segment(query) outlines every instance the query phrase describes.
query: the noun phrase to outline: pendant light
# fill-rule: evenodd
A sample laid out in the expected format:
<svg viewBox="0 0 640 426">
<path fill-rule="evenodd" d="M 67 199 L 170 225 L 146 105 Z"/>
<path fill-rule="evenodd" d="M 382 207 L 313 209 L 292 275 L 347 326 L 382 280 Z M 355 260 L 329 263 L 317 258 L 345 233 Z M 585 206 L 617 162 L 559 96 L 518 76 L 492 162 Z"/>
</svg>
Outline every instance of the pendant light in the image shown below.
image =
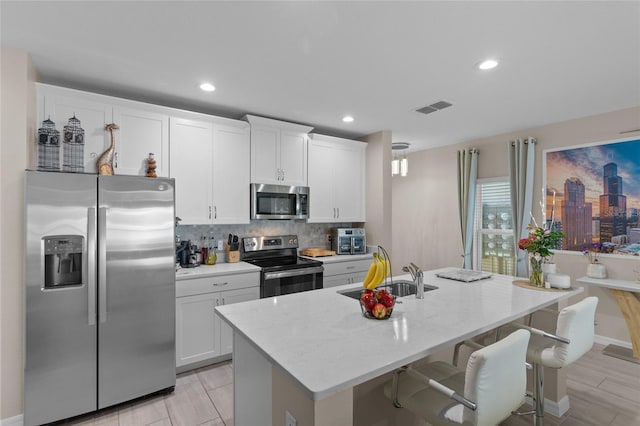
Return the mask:
<svg viewBox="0 0 640 426">
<path fill-rule="evenodd" d="M 408 175 L 408 159 L 405 154 L 398 154 L 395 152 L 404 150 L 409 148 L 410 144 L 406 142 L 393 142 L 392 145 L 393 157 L 391 165 L 392 172 L 392 176 L 400 175 L 400 176 L 404 177 Z"/>
</svg>

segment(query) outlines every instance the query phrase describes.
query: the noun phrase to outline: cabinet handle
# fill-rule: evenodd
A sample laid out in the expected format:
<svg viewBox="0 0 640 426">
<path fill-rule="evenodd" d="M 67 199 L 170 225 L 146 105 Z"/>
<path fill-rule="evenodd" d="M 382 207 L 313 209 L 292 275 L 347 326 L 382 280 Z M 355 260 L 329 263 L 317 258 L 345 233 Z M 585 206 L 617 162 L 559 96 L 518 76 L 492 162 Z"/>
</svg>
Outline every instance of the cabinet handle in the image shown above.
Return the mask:
<svg viewBox="0 0 640 426">
<path fill-rule="evenodd" d="M 218 286 L 224 286 L 228 285 L 228 282 L 225 282 L 221 283 L 213 283 L 212 285 L 217 287 Z"/>
<path fill-rule="evenodd" d="M 209 211 L 208 218 L 211 219 L 212 217 L 212 209 L 210 205 L 209 207 Z"/>
<path fill-rule="evenodd" d="M 349 266 L 344 269 L 353 269 L 356 267 L 354 266 Z"/>
<path fill-rule="evenodd" d="M 336 209 L 334 206 L 333 211 L 333 218 L 336 218 Z"/>
<path fill-rule="evenodd" d="M 284 169 L 281 169 L 282 177 L 282 179 L 280 180 L 284 181 L 285 179 L 285 173 Z"/>
<path fill-rule="evenodd" d="M 114 154 L 114 167 L 117 168 L 118 168 L 118 154 L 117 150 Z"/>
<path fill-rule="evenodd" d="M 337 218 L 339 218 L 340 217 L 339 208 L 336 208 L 337 214 Z"/>
<path fill-rule="evenodd" d="M 217 206 L 214 206 L 214 219 L 217 219 Z"/>
<path fill-rule="evenodd" d="M 225 305 L 225 301 L 223 296 L 222 301 L 222 305 Z"/>
</svg>

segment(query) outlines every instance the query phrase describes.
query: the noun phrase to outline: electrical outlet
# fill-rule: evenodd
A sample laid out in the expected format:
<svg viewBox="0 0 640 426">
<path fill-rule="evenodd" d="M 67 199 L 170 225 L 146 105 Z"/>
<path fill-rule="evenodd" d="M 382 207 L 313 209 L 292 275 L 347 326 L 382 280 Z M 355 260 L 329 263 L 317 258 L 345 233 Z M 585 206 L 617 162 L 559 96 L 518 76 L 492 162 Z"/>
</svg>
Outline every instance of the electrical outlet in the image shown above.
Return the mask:
<svg viewBox="0 0 640 426">
<path fill-rule="evenodd" d="M 330 234 L 326 234 L 325 237 L 325 242 L 330 244 L 332 241 L 332 235 Z"/>
<path fill-rule="evenodd" d="M 285 410 L 285 426 L 297 426 L 297 421 L 293 415 L 287 410 Z"/>
</svg>

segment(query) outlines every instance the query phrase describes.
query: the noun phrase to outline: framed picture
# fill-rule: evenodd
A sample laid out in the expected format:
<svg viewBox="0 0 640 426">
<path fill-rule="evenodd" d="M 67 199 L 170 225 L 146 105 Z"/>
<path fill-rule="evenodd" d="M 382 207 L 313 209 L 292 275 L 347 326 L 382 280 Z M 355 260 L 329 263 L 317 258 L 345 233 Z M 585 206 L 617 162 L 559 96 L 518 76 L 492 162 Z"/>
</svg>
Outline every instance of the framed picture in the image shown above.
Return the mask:
<svg viewBox="0 0 640 426">
<path fill-rule="evenodd" d="M 560 249 L 571 251 L 582 251 L 597 244 L 602 252 L 627 255 L 640 255 L 640 225 L 638 218 L 640 207 L 640 138 L 637 137 L 543 151 L 543 172 L 547 225 L 563 231 L 564 235 Z"/>
</svg>

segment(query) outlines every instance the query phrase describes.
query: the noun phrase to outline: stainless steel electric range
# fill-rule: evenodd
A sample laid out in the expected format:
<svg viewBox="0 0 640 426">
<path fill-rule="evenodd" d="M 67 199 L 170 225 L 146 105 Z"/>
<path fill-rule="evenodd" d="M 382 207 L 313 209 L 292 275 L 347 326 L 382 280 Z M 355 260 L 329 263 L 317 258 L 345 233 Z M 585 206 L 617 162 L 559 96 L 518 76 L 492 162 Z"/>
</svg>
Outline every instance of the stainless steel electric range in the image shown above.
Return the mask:
<svg viewBox="0 0 640 426">
<path fill-rule="evenodd" d="M 284 235 L 282 236 L 256 237 L 247 237 L 242 239 L 242 260 L 262 268 L 261 274 L 260 291 L 261 298 L 283 295 L 298 292 L 323 288 L 323 267 L 322 262 L 315 260 L 299 257 L 297 252 L 298 246 L 298 239 L 296 235 Z"/>
</svg>

